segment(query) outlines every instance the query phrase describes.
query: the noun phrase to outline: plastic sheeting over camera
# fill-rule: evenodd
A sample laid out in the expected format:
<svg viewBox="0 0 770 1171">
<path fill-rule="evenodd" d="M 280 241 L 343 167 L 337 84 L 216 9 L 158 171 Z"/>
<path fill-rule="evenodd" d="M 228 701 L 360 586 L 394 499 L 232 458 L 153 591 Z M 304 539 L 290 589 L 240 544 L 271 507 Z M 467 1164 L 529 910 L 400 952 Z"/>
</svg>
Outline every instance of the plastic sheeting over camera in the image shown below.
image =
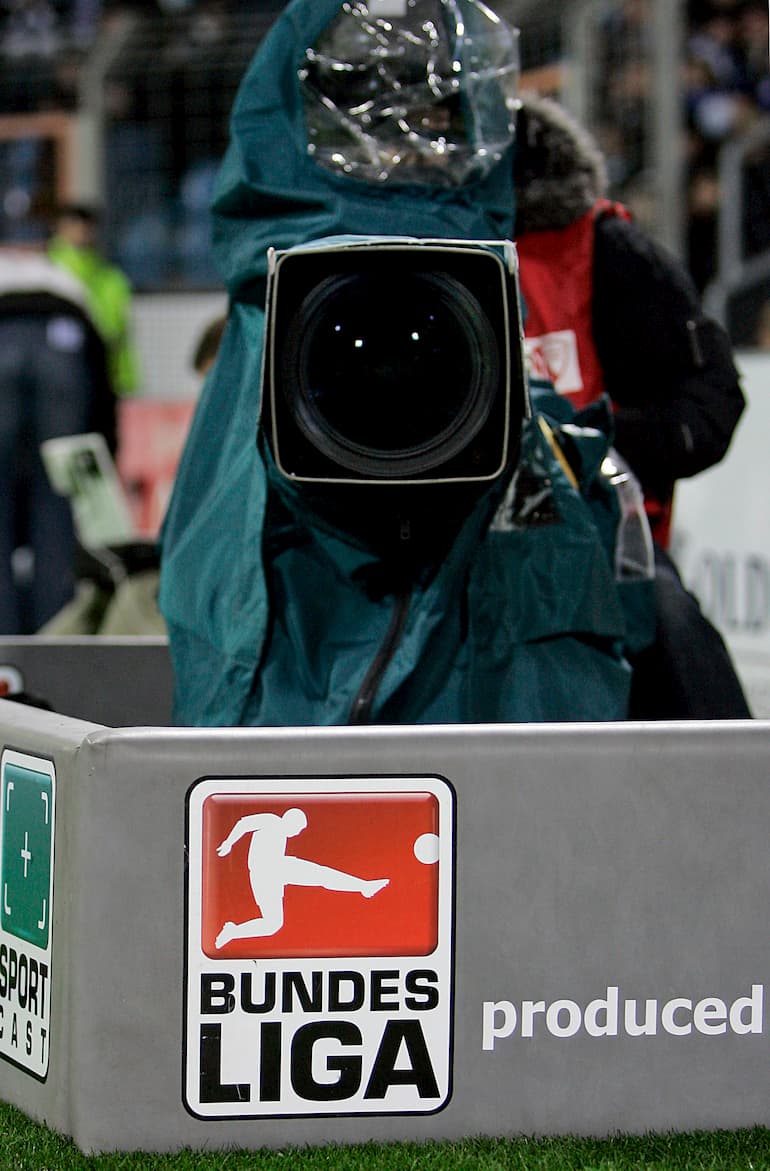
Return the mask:
<svg viewBox="0 0 770 1171">
<path fill-rule="evenodd" d="M 518 31 L 477 0 L 374 0 L 370 3 L 345 3 L 336 19 L 306 55 L 300 71 L 307 122 L 309 154 L 325 168 L 369 181 L 457 186 L 487 174 L 513 141 L 519 64 Z"/>
</svg>

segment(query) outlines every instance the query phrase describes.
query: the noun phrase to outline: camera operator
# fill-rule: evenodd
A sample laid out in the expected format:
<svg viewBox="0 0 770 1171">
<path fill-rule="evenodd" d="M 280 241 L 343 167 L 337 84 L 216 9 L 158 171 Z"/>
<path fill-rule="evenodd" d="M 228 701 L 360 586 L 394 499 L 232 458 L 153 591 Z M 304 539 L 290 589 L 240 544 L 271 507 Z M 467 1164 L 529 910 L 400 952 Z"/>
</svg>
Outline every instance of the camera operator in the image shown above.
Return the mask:
<svg viewBox="0 0 770 1171">
<path fill-rule="evenodd" d="M 727 333 L 704 313 L 686 270 L 632 220 L 625 208 L 606 199 L 606 163 L 593 137 L 555 100 L 524 94 L 518 116 L 514 176 L 516 188 L 516 232 L 522 291 L 527 307 L 526 332 L 532 367 L 550 372 L 557 388 L 574 404 L 585 405 L 607 392 L 613 403 L 615 443 L 640 480 L 655 542 L 657 640 L 633 658 L 632 719 L 746 719 L 751 714 L 724 640 L 685 587 L 668 552 L 675 482 L 717 464 L 726 454 L 745 403 Z"/>
<path fill-rule="evenodd" d="M 261 725 L 623 719 L 627 709 L 630 673 L 622 651 L 628 630 L 612 561 L 617 515 L 596 474 L 609 445 L 601 429 L 580 427 L 557 395 L 551 420 L 531 407 L 522 367 L 510 246 L 514 214 L 511 158 L 516 108 L 516 33 L 477 0 L 380 0 L 375 6 L 326 0 L 293 0 L 275 23 L 243 81 L 232 115 L 231 144 L 221 170 L 213 204 L 215 252 L 230 295 L 228 323 L 193 423 L 164 527 L 161 596 L 176 676 L 175 721 L 188 725 Z M 512 308 L 512 333 L 498 309 Z M 441 243 L 487 242 L 456 250 Z"/>
</svg>

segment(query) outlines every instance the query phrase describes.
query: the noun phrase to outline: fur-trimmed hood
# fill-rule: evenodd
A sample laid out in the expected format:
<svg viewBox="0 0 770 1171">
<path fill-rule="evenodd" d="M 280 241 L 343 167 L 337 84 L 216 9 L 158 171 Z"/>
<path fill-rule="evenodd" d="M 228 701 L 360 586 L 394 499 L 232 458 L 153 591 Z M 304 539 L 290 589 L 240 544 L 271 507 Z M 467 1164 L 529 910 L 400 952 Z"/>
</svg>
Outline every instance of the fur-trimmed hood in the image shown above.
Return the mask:
<svg viewBox="0 0 770 1171">
<path fill-rule="evenodd" d="M 603 155 L 594 139 L 563 106 L 551 99 L 525 92 L 518 116 L 514 169 L 516 201 L 516 236 L 525 232 L 566 227 L 590 209 L 597 200 L 607 193 L 607 175 Z"/>
</svg>

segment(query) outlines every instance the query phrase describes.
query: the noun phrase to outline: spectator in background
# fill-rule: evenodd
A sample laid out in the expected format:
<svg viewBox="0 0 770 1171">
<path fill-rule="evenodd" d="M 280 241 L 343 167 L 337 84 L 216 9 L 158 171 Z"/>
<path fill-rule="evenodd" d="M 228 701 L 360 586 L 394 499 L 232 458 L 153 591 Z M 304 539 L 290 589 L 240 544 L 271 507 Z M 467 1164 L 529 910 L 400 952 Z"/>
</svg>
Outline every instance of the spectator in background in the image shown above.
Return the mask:
<svg viewBox="0 0 770 1171">
<path fill-rule="evenodd" d="M 47 439 L 94 430 L 102 402 L 110 396 L 104 343 L 96 327 L 82 286 L 70 275 L 35 253 L 7 249 L 0 251 L 0 634 L 26 634 L 35 632 L 74 594 L 75 537 L 69 501 L 52 490 L 40 456 L 40 444 Z M 20 548 L 27 549 L 31 563 L 28 586 L 21 589 L 13 558 Z"/>
<path fill-rule="evenodd" d="M 764 0 L 747 0 L 739 9 L 737 54 L 741 69 L 748 88 L 761 110 L 766 111 L 770 110 L 770 64 L 768 48 L 768 38 L 770 30 L 770 13 Z"/>
<path fill-rule="evenodd" d="M 90 312 L 106 346 L 110 381 L 114 396 L 130 395 L 138 388 L 140 377 L 138 357 L 131 338 L 132 293 L 128 280 L 120 269 L 105 260 L 97 247 L 99 214 L 90 206 L 79 204 L 69 204 L 59 208 L 54 234 L 49 244 L 48 254 L 51 261 L 74 276 L 84 288 Z M 110 438 L 108 423 L 102 429 L 115 449 L 114 421 Z"/>
<path fill-rule="evenodd" d="M 688 7 L 689 27 L 684 74 L 684 93 L 686 110 L 688 186 L 688 267 L 698 289 L 702 292 L 715 275 L 718 223 L 724 194 L 719 187 L 719 160 L 724 147 L 748 131 L 770 108 L 770 55 L 768 51 L 768 8 L 766 0 L 699 0 Z M 744 255 L 751 256 L 770 246 L 770 185 L 767 181 L 768 152 L 762 151 L 747 160 L 744 199 Z"/>
<path fill-rule="evenodd" d="M 597 134 L 609 163 L 613 188 L 624 192 L 624 197 L 631 202 L 628 193 L 631 187 L 638 191 L 644 186 L 644 171 L 649 117 L 652 50 L 650 35 L 652 24 L 649 0 L 623 0 L 607 7 L 599 15 L 599 60 L 596 64 L 594 84 L 597 88 Z"/>
<path fill-rule="evenodd" d="M 0 7 L 0 47 L 3 53 L 12 57 L 51 57 L 60 46 L 57 8 L 47 0 L 4 0 Z"/>
</svg>

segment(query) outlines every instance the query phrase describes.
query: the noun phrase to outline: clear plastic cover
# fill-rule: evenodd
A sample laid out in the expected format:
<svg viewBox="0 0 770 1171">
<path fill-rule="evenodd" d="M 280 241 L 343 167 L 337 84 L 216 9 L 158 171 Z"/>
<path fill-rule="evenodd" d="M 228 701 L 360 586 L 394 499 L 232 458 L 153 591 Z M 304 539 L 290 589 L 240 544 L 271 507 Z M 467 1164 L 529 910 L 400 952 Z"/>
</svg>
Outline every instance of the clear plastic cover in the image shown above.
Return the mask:
<svg viewBox="0 0 770 1171">
<path fill-rule="evenodd" d="M 615 576 L 617 581 L 642 580 L 652 580 L 655 576 L 655 566 L 653 542 L 640 485 L 627 463 L 613 448 L 603 462 L 601 470 L 616 490 L 620 512 L 615 555 Z"/>
<path fill-rule="evenodd" d="M 519 68 L 518 31 L 477 0 L 404 0 L 388 3 L 346 2 L 316 44 L 308 49 L 300 73 L 307 123 L 309 153 L 321 166 L 374 183 L 413 183 L 445 187 L 458 186 L 488 174 L 514 140 Z"/>
</svg>

